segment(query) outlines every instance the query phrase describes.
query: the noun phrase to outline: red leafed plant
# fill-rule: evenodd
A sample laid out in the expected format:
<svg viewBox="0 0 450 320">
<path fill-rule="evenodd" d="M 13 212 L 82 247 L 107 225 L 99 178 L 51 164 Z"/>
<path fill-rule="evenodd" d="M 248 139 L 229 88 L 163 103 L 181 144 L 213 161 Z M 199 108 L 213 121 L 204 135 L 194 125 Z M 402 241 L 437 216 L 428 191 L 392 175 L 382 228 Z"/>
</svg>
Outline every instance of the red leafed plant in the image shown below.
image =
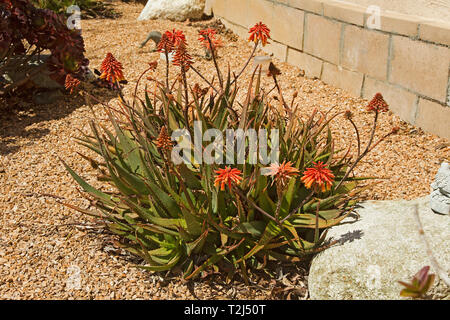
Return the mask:
<svg viewBox="0 0 450 320">
<path fill-rule="evenodd" d="M 410 283 L 403 282 L 402 280 L 398 282 L 405 287 L 399 294 L 404 297 L 419 298 L 423 298 L 431 287 L 435 279 L 435 274 L 429 274 L 430 266 L 425 266 L 415 275 Z"/>
<path fill-rule="evenodd" d="M 7 94 L 18 88 L 34 75 L 24 72 L 24 78 L 19 81 L 11 82 L 6 81 L 4 75 L 12 72 L 19 73 L 27 68 L 28 64 L 34 57 L 38 57 L 46 50 L 50 50 L 50 56 L 43 67 L 50 71 L 50 76 L 62 85 L 65 84 L 66 77 L 69 73 L 73 77 L 81 80 L 86 72 L 89 62 L 84 55 L 85 49 L 83 39 L 79 30 L 71 30 L 67 28 L 64 16 L 50 10 L 37 8 L 28 0 L 0 0 L 0 81 L 0 96 Z M 42 72 L 39 68 L 35 73 Z"/>
<path fill-rule="evenodd" d="M 75 89 L 79 86 L 80 82 L 78 79 L 72 77 L 71 74 L 67 74 L 65 81 L 65 89 L 71 92 L 69 93 L 72 94 Z"/>
</svg>

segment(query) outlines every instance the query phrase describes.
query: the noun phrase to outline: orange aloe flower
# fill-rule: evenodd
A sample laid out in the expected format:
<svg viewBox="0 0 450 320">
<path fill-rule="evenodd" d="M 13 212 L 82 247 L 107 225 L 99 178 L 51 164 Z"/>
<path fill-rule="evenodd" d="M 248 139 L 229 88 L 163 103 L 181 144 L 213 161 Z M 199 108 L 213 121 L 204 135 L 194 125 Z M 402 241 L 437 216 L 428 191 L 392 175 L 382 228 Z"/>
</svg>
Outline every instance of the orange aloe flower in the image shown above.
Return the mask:
<svg viewBox="0 0 450 320">
<path fill-rule="evenodd" d="M 193 63 L 192 58 L 187 51 L 186 45 L 183 41 L 177 47 L 176 52 L 173 58 L 173 64 L 179 66 L 185 71 L 187 71 L 192 63 Z"/>
<path fill-rule="evenodd" d="M 197 39 L 201 42 L 202 46 L 209 50 L 211 50 L 211 46 L 209 40 L 208 42 L 208 37 L 211 42 L 212 46 L 214 50 L 222 46 L 222 42 L 220 38 L 216 38 L 216 30 L 211 28 L 206 28 L 208 29 L 201 30 L 199 31 L 200 37 Z"/>
<path fill-rule="evenodd" d="M 267 39 L 270 39 L 270 30 L 266 25 L 261 22 L 254 24 L 256 25 L 249 30 L 250 36 L 248 40 L 257 43 L 260 39 L 263 46 L 264 46 L 268 43 Z"/>
<path fill-rule="evenodd" d="M 109 82 L 111 83 L 115 83 L 120 82 L 125 80 L 123 73 L 123 67 L 121 63 L 115 59 L 113 55 L 111 53 L 107 53 L 106 57 L 103 61 L 100 68 L 101 76 L 100 74 L 100 79 L 104 79 Z"/>
<path fill-rule="evenodd" d="M 173 31 L 171 37 L 173 43 L 175 47 L 180 45 L 182 43 L 186 45 L 186 40 L 185 36 L 181 30 L 177 30 L 173 29 Z"/>
<path fill-rule="evenodd" d="M 156 141 L 156 144 L 157 148 L 165 150 L 169 150 L 172 148 L 173 144 L 170 136 L 168 135 L 167 130 L 165 126 L 163 126 L 160 131 L 160 133 Z"/>
<path fill-rule="evenodd" d="M 160 52 L 165 52 L 167 49 L 167 53 L 171 52 L 178 46 L 182 43 L 186 45 L 186 40 L 185 36 L 181 30 L 177 30 L 173 29 L 173 31 L 167 31 L 163 34 L 159 43 L 158 42 L 157 50 Z"/>
<path fill-rule="evenodd" d="M 381 93 L 376 93 L 376 94 L 372 100 L 371 100 L 367 106 L 368 111 L 382 112 L 386 112 L 389 110 L 389 106 L 384 99 Z"/>
<path fill-rule="evenodd" d="M 288 162 L 284 161 L 281 165 L 277 163 L 272 163 L 270 166 L 265 168 L 267 171 L 264 175 L 273 177 L 273 181 L 272 184 L 275 182 L 280 183 L 281 186 L 285 186 L 290 178 L 298 175 L 299 171 L 297 168 L 293 167 L 291 162 L 289 160 Z"/>
<path fill-rule="evenodd" d="M 320 161 L 316 162 L 318 163 L 313 162 L 314 167 L 310 168 L 307 168 L 303 175 L 301 179 L 303 181 L 307 189 L 314 188 L 316 191 L 320 188 L 322 192 L 330 190 L 335 177 L 331 171 L 327 167 L 327 165 Z"/>
<path fill-rule="evenodd" d="M 66 90 L 70 90 L 70 94 L 72 94 L 75 88 L 79 86 L 80 82 L 78 79 L 74 78 L 71 74 L 67 74 L 65 80 L 65 88 Z"/>
<path fill-rule="evenodd" d="M 168 53 L 172 51 L 174 46 L 171 38 L 171 34 L 170 31 L 166 31 L 162 36 L 157 46 L 157 50 L 160 52 L 164 53 L 166 51 Z"/>
<path fill-rule="evenodd" d="M 227 167 L 223 168 L 225 169 L 219 169 L 215 171 L 216 174 L 215 179 L 215 183 L 214 181 L 215 186 L 219 186 L 220 184 L 220 190 L 224 191 L 225 187 L 226 183 L 231 191 L 231 184 L 232 182 L 238 184 L 239 184 L 242 179 L 241 175 L 242 173 L 241 171 L 235 168 Z"/>
</svg>

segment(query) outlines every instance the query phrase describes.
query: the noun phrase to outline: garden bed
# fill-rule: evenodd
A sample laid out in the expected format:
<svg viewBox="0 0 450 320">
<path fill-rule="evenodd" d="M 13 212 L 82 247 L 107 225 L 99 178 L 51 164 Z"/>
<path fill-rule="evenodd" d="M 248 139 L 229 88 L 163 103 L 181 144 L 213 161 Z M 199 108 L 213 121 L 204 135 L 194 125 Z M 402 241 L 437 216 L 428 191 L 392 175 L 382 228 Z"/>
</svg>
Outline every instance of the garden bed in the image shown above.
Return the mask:
<svg viewBox="0 0 450 320">
<path fill-rule="evenodd" d="M 177 279 L 163 278 L 135 268 L 133 259 L 114 248 L 111 243 L 112 237 L 103 232 L 99 223 L 62 205 L 62 201 L 86 207 L 87 203 L 81 200 L 76 185 L 58 159 L 62 158 L 93 185 L 100 186 L 88 162 L 80 160 L 77 152 L 87 153 L 84 148 L 76 144 L 73 138 L 79 136 L 78 130 L 88 131 L 92 113 L 82 97 L 73 98 L 67 96 L 63 102 L 38 107 L 19 102 L 19 108 L 13 112 L 0 112 L 0 209 L 1 215 L 0 241 L 0 298 L 35 299 L 126 299 L 207 299 L 224 298 L 233 299 L 306 298 L 307 267 L 278 272 L 277 280 L 254 279 L 258 283 L 250 287 L 239 281 L 229 284 L 223 283 L 220 277 L 211 277 L 195 283 L 187 283 Z M 400 129 L 399 133 L 382 142 L 357 168 L 358 175 L 383 177 L 364 197 L 368 199 L 411 199 L 429 194 L 432 180 L 442 161 L 450 159 L 450 144 L 448 140 L 424 133 L 391 114 L 382 114 L 377 136 L 382 137 L 397 125 Z M 199 25 L 210 22 L 176 23 L 165 21 L 135 21 L 144 6 L 136 4 L 118 4 L 113 6 L 124 15 L 118 20 L 95 19 L 82 21 L 83 35 L 91 68 L 98 68 L 107 52 L 111 52 L 124 66 L 125 76 L 129 82 L 124 91 L 126 96 L 131 95 L 138 77 L 151 61 L 159 60 L 159 53 L 152 52 L 153 44 L 149 43 L 141 50 L 139 45 L 151 30 L 183 29 L 191 48 L 196 67 L 202 71 L 213 68 L 212 62 L 202 59 L 203 52 L 197 40 Z M 344 91 L 327 85 L 320 81 L 301 77 L 301 69 L 274 61 L 283 73 L 279 78 L 287 97 L 298 91 L 299 117 L 305 117 L 315 108 L 325 112 L 334 106 L 336 111 L 351 110 L 359 127 L 363 144 L 368 140 L 373 116 L 365 110 L 367 102 Z M 219 52 L 222 70 L 229 62 L 231 70 L 238 70 L 250 53 L 251 47 L 244 41 L 228 35 L 222 35 L 224 46 Z M 333 123 L 332 130 L 336 132 L 336 149 L 347 149 L 349 141 L 354 139 L 351 125 L 342 117 Z M 80 271 L 81 285 L 79 289 L 66 286 L 75 269 Z M 92 89 L 103 99 L 113 104 L 118 100 L 102 89 Z M 96 105 L 94 110 L 97 117 L 104 117 L 103 107 Z M 162 77 L 165 69 L 160 64 L 156 73 Z M 271 79 L 265 78 L 267 88 Z"/>
</svg>

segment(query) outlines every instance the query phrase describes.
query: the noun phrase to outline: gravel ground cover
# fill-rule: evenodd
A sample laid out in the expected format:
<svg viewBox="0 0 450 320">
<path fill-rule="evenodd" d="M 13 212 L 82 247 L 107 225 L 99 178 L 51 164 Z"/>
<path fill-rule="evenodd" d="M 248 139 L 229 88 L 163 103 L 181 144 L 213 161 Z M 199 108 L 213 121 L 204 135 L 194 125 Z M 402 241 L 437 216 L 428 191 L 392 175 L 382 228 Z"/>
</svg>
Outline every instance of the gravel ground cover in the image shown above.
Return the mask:
<svg viewBox="0 0 450 320">
<path fill-rule="evenodd" d="M 283 269 L 274 266 L 276 277 L 272 280 L 263 275 L 254 275 L 252 286 L 247 286 L 239 279 L 227 284 L 218 274 L 196 282 L 184 282 L 178 278 L 145 272 L 134 267 L 136 260 L 113 247 L 112 236 L 105 233 L 100 222 L 68 209 L 60 202 L 66 202 L 85 207 L 89 204 L 81 199 L 76 184 L 64 169 L 58 157 L 62 158 L 77 172 L 95 186 L 100 186 L 88 162 L 83 160 L 77 153 L 89 154 L 85 149 L 75 143 L 74 138 L 80 135 L 76 130 L 89 131 L 89 122 L 94 116 L 83 97 L 65 97 L 63 101 L 51 105 L 35 106 L 21 101 L 15 111 L 0 111 L 0 299 L 289 299 L 307 299 L 307 264 Z M 429 193 L 430 185 L 442 161 L 450 159 L 450 141 L 424 132 L 403 122 L 393 114 L 382 114 L 377 138 L 385 135 L 395 126 L 400 127 L 400 132 L 379 145 L 356 169 L 360 175 L 379 177 L 378 184 L 364 195 L 364 199 L 412 199 Z M 139 50 L 139 45 L 151 30 L 181 29 L 185 32 L 197 68 L 207 74 L 212 74 L 212 62 L 203 59 L 197 31 L 212 21 L 177 23 L 162 20 L 150 21 L 135 21 L 143 7 L 139 4 L 114 4 L 114 8 L 123 14 L 118 20 L 96 19 L 82 21 L 83 35 L 91 68 L 98 68 L 108 51 L 124 64 L 125 75 L 129 82 L 124 91 L 129 97 L 140 74 L 150 61 L 159 60 L 159 54 L 152 51 L 153 43 Z M 282 73 L 279 81 L 288 99 L 297 90 L 298 117 L 308 114 L 315 108 L 325 112 L 334 107 L 336 111 L 352 110 L 355 121 L 361 129 L 363 145 L 367 141 L 373 115 L 365 111 L 366 101 L 353 97 L 343 90 L 329 86 L 318 80 L 303 78 L 301 69 L 274 61 Z M 222 34 L 224 46 L 220 51 L 219 63 L 224 70 L 230 64 L 231 70 L 239 70 L 252 50 L 245 40 L 240 40 L 229 33 Z M 331 127 L 336 135 L 336 147 L 347 148 L 354 135 L 350 124 L 341 116 Z M 104 89 L 96 89 L 88 86 L 87 90 L 113 105 L 116 101 L 114 95 Z M 94 105 L 93 109 L 96 118 L 105 117 L 102 105 Z M 160 64 L 154 77 L 163 76 L 164 66 Z M 272 86 L 270 79 L 263 77 L 267 88 Z M 250 77 L 249 70 L 241 82 Z"/>
</svg>

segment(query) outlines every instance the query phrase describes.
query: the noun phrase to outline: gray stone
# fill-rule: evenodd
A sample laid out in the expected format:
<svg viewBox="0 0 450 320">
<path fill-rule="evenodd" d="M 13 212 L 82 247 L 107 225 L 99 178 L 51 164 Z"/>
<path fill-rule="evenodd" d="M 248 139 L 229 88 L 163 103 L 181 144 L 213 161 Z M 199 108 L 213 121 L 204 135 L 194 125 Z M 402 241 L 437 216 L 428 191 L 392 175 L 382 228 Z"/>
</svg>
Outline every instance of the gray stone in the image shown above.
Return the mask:
<svg viewBox="0 0 450 320">
<path fill-rule="evenodd" d="M 87 68 L 86 70 L 85 79 L 88 81 L 93 81 L 97 79 L 97 78 L 93 72 L 92 72 L 90 68 Z"/>
<path fill-rule="evenodd" d="M 373 201 L 362 203 L 362 207 L 356 210 L 360 217 L 358 221 L 351 223 L 353 218 L 346 218 L 345 223 L 330 229 L 327 237 L 339 240 L 338 244 L 320 253 L 313 259 L 308 282 L 311 299 L 402 299 L 399 294 L 403 287 L 396 281 L 404 281 L 409 282 L 416 273 L 424 266 L 430 266 L 430 272 L 437 274 L 432 265 L 426 251 L 426 247 L 418 232 L 418 228 L 414 213 L 414 204 L 418 205 L 420 218 L 422 222 L 425 233 L 435 257 L 446 273 L 450 272 L 450 216 L 434 214 L 429 208 L 430 196 L 410 201 Z M 449 288 L 437 276 L 430 293 L 433 299 L 449 299 Z"/>
<path fill-rule="evenodd" d="M 433 190 L 439 189 L 441 193 L 446 194 L 444 195 L 450 196 L 450 167 L 449 163 L 445 162 L 443 162 L 436 175 L 435 180 L 432 184 L 431 187 L 432 185 Z"/>
<path fill-rule="evenodd" d="M 430 199 L 430 206 L 432 210 L 438 213 L 443 214 L 450 214 L 450 166 L 447 162 L 443 162 L 437 173 L 434 181 L 431 185 L 432 191 Z"/>
<path fill-rule="evenodd" d="M 443 194 L 437 189 L 432 192 L 430 198 L 430 206 L 432 210 L 438 213 L 443 214 L 450 214 L 450 197 L 447 196 Z"/>
<path fill-rule="evenodd" d="M 137 20 L 157 19 L 159 18 L 164 19 L 168 19 L 174 21 L 183 21 L 187 19 L 199 19 L 202 17 L 205 6 L 205 0 L 148 0 L 146 5 Z"/>
</svg>

